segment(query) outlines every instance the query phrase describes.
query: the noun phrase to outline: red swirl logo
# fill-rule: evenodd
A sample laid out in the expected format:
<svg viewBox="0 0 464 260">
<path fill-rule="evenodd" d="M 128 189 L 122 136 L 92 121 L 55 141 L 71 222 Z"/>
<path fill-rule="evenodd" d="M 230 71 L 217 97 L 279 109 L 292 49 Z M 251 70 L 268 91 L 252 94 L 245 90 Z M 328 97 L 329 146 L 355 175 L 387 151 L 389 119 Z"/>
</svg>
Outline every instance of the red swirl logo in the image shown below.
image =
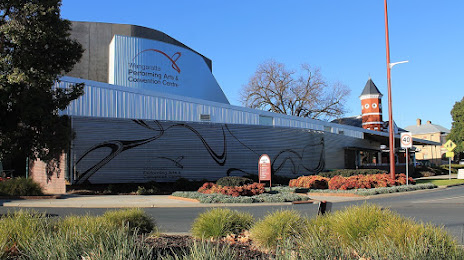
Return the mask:
<svg viewBox="0 0 464 260">
<path fill-rule="evenodd" d="M 135 55 L 134 59 L 138 57 L 141 54 L 145 52 L 150 52 L 150 51 L 159 53 L 163 55 L 165 57 L 172 63 L 171 67 L 179 73 L 181 72 L 181 71 L 179 67 L 176 63 L 179 58 L 180 58 L 181 54 L 182 53 L 178 52 L 175 53 L 171 56 L 168 55 L 164 52 L 160 50 L 156 49 L 148 49 L 144 50 Z"/>
</svg>

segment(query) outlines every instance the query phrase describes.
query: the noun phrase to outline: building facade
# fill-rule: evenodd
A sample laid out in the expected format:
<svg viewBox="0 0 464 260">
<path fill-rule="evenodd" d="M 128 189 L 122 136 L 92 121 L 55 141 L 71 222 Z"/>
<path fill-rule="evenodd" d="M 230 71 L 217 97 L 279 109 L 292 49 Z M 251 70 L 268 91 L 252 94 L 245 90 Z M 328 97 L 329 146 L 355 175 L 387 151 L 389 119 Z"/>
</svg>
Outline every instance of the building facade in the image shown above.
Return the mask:
<svg viewBox="0 0 464 260">
<path fill-rule="evenodd" d="M 441 148 L 446 142 L 446 137 L 450 132 L 450 130 L 442 126 L 434 124 L 433 125 L 431 121 L 427 121 L 424 125 L 421 119 L 417 119 L 416 125 L 412 125 L 405 128 L 406 130 L 410 131 L 413 137 L 414 138 L 432 141 L 436 143 L 435 145 L 419 145 L 415 146 L 421 151 L 416 152 L 416 160 L 424 160 L 434 164 L 440 165 L 442 162 L 447 151 Z"/>
<path fill-rule="evenodd" d="M 70 149 L 66 154 L 66 178 L 71 184 L 96 183 L 140 183 L 152 181 L 169 182 L 182 178 L 200 180 L 214 180 L 226 176 L 240 176 L 257 173 L 258 159 L 264 152 L 270 156 L 273 175 L 292 177 L 314 174 L 326 169 L 347 168 L 358 168 L 362 162 L 361 154 L 379 154 L 380 145 L 388 143 L 388 134 L 381 131 L 374 131 L 375 125 L 368 129 L 306 118 L 296 117 L 230 105 L 225 95 L 212 74 L 212 61 L 199 53 L 169 36 L 157 30 L 131 25 L 85 22 L 73 22 L 72 36 L 82 44 L 86 50 L 83 58 L 69 74 L 56 83 L 56 88 L 67 88 L 76 83 L 84 83 L 84 95 L 70 104 L 61 114 L 69 116 L 75 136 Z M 374 103 L 378 104 L 374 110 L 366 110 L 366 117 L 373 122 L 382 121 L 377 117 L 372 117 L 372 113 L 381 113 L 380 92 L 375 102 L 370 99 L 363 100 L 372 107 Z"/>
</svg>

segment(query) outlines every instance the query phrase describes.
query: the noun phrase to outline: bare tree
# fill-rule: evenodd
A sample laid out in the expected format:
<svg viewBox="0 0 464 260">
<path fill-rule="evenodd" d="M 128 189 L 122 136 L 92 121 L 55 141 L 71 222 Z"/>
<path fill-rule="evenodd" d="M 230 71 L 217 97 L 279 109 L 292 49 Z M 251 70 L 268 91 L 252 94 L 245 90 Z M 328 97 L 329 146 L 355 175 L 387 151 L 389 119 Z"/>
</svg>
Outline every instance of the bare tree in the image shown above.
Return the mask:
<svg viewBox="0 0 464 260">
<path fill-rule="evenodd" d="M 294 71 L 286 69 L 285 65 L 272 60 L 260 64 L 255 74 L 250 79 L 247 85 L 244 85 L 240 93 L 242 104 L 247 107 L 265 110 L 277 113 L 317 119 L 330 119 L 338 117 L 346 113 L 345 103 L 350 91 L 346 86 L 338 82 L 330 84 L 325 81 L 318 68 L 314 69 L 307 64 L 301 65 L 301 73 L 298 74 Z"/>
</svg>

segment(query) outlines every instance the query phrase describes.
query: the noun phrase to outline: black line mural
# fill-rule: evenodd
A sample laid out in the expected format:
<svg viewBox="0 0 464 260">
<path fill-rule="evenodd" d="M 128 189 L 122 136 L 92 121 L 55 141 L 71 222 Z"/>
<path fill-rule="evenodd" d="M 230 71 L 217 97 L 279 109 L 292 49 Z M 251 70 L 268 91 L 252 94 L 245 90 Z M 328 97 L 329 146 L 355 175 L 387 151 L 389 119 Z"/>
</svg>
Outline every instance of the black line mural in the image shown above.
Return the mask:
<svg viewBox="0 0 464 260">
<path fill-rule="evenodd" d="M 162 181 L 174 181 L 179 178 L 214 180 L 224 176 L 239 176 L 249 174 L 257 174 L 257 160 L 262 153 L 270 154 L 272 161 L 272 171 L 274 175 L 291 176 L 316 173 L 324 169 L 324 139 L 322 134 L 302 129 L 281 128 L 261 126 L 191 123 L 166 121 L 81 118 L 73 118 L 73 124 L 76 135 L 74 142 L 75 159 L 74 164 L 74 183 L 81 184 L 85 182 L 96 183 L 112 183 Z M 113 137 L 108 141 L 108 135 Z"/>
</svg>

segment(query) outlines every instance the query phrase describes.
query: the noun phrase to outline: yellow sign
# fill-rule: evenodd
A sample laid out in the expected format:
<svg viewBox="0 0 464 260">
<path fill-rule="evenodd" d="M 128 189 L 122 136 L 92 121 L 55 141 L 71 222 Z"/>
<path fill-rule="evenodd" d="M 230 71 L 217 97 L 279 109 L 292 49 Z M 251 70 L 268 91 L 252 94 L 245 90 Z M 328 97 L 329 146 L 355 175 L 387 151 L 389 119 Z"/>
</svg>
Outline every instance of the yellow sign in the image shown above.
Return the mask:
<svg viewBox="0 0 464 260">
<path fill-rule="evenodd" d="M 456 148 L 456 144 L 450 140 L 449 140 L 442 146 L 445 148 L 450 152 L 451 152 Z"/>
<path fill-rule="evenodd" d="M 454 158 L 454 152 L 446 152 L 446 157 L 449 158 Z"/>
</svg>

